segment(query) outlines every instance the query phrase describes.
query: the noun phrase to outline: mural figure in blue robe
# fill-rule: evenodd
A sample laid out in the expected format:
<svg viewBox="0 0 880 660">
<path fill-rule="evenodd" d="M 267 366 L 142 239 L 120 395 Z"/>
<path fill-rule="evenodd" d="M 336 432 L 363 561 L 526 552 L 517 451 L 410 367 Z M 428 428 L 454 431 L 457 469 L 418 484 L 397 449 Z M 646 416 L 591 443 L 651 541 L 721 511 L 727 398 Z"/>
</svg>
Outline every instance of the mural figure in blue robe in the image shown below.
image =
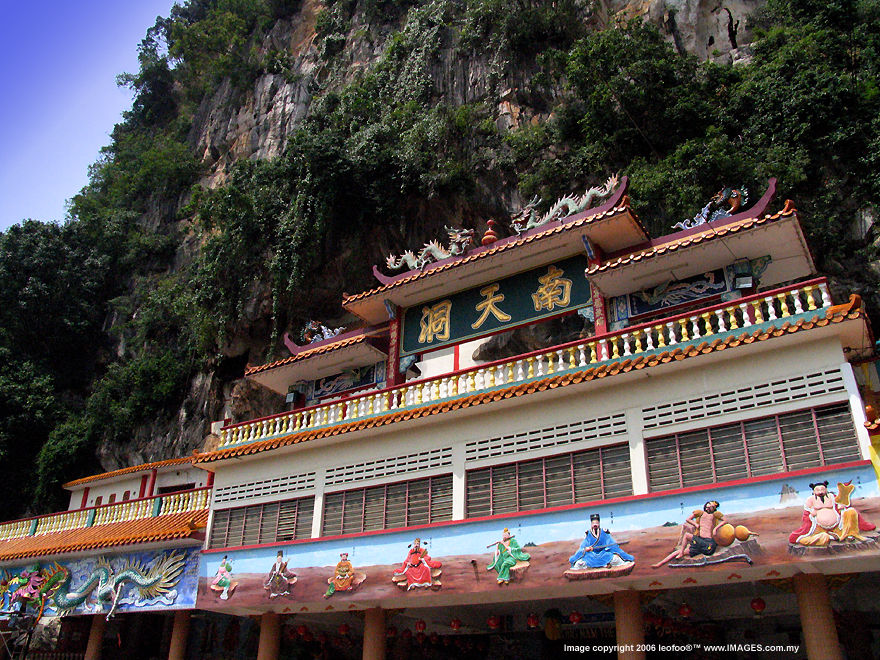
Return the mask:
<svg viewBox="0 0 880 660">
<path fill-rule="evenodd" d="M 569 558 L 570 567 L 575 570 L 620 566 L 626 562 L 634 562 L 634 557 L 621 549 L 608 530 L 600 529 L 600 514 L 591 514 L 590 519 L 591 525 L 577 552 Z"/>
</svg>

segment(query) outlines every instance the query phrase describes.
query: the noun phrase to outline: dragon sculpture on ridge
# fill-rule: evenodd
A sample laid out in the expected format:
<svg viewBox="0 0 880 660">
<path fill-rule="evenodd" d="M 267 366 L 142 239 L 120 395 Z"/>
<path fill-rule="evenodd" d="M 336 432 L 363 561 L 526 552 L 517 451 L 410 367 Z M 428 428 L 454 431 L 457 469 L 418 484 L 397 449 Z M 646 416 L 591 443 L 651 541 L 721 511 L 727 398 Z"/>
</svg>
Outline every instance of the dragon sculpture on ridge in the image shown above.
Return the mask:
<svg viewBox="0 0 880 660">
<path fill-rule="evenodd" d="M 674 229 L 686 230 L 713 221 L 730 217 L 739 212 L 748 201 L 748 190 L 743 187 L 739 188 L 726 187 L 718 191 L 693 219 L 682 221 L 673 225 Z M 723 209 L 724 204 L 729 206 Z"/>
<path fill-rule="evenodd" d="M 417 269 L 422 270 L 430 263 L 442 260 L 452 256 L 457 256 L 463 254 L 472 242 L 475 234 L 474 229 L 457 229 L 446 226 L 445 229 L 449 237 L 449 249 L 445 248 L 435 240 L 426 243 L 417 256 L 409 249 L 398 257 L 392 254 L 387 257 L 386 266 L 392 270 L 397 270 L 406 265 L 411 270 Z"/>
<path fill-rule="evenodd" d="M 532 229 L 560 219 L 566 218 L 593 207 L 596 202 L 608 198 L 619 183 L 618 175 L 614 174 L 607 179 L 604 185 L 588 188 L 583 195 L 579 196 L 573 194 L 560 198 L 543 216 L 537 217 L 536 208 L 542 201 L 537 195 L 511 220 L 511 226 L 518 235 Z"/>
</svg>

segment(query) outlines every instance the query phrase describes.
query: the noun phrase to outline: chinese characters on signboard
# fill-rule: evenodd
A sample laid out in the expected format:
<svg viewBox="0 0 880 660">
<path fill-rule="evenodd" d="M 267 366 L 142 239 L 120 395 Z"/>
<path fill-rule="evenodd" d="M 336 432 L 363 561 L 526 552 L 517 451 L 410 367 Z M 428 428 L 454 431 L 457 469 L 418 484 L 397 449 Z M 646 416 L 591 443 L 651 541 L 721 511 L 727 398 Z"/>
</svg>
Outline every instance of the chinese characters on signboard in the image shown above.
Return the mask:
<svg viewBox="0 0 880 660">
<path fill-rule="evenodd" d="M 584 256 L 578 256 L 509 277 L 427 304 L 409 308 L 404 312 L 403 354 L 419 352 L 487 334 L 587 306 L 591 304 L 589 286 L 583 274 L 588 262 Z"/>
</svg>

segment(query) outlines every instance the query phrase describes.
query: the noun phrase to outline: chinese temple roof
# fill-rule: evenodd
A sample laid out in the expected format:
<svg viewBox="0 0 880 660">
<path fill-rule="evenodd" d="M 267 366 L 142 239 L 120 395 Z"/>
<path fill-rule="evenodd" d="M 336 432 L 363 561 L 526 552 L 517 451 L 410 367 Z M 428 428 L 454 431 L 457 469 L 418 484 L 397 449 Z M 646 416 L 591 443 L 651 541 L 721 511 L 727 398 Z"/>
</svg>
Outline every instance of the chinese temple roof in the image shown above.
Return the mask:
<svg viewBox="0 0 880 660">
<path fill-rule="evenodd" d="M 134 544 L 185 540 L 202 533 L 207 523 L 208 509 L 198 511 L 190 511 L 75 529 L 0 541 L 0 561 L 5 561 L 76 552 Z"/>
<path fill-rule="evenodd" d="M 628 182 L 625 176 L 620 186 L 605 204 L 569 217 L 546 224 L 519 235 L 500 240 L 490 245 L 477 247 L 461 255 L 436 262 L 421 270 L 412 270 L 393 277 L 383 276 L 374 266 L 374 275 L 382 282 L 382 286 L 357 294 L 343 296 L 343 307 L 370 323 L 377 323 L 387 320 L 386 301 L 403 308 L 445 296 L 485 282 L 510 275 L 584 252 L 583 238 L 588 238 L 603 251 L 614 252 L 647 241 L 648 234 L 636 215 L 631 211 L 626 193 Z"/>
<path fill-rule="evenodd" d="M 770 340 L 774 338 L 859 319 L 863 322 L 852 327 L 844 341 L 861 345 L 867 317 L 857 296 L 853 296 L 849 303 L 831 307 L 811 318 L 802 318 L 793 323 L 787 321 L 779 327 L 767 327 L 751 331 L 747 330 L 721 338 L 650 354 L 625 358 L 577 371 L 465 396 L 455 399 L 392 412 L 368 418 L 213 451 L 193 454 L 193 462 L 199 464 L 243 457 L 307 442 L 439 414 L 581 383 L 675 361 L 685 360 L 739 346 Z"/>
<path fill-rule="evenodd" d="M 169 466 L 180 465 L 191 463 L 193 458 L 186 456 L 137 465 L 99 474 L 89 476 L 67 482 L 62 487 L 69 489 L 94 482 L 123 476 L 138 472 L 158 469 Z"/>
<path fill-rule="evenodd" d="M 372 364 L 387 359 L 387 353 L 375 345 L 376 337 L 362 329 L 301 347 L 289 357 L 272 363 L 246 368 L 245 376 L 280 394 L 286 394 L 291 383 L 302 380 L 312 380 L 336 374 L 348 369 Z"/>
<path fill-rule="evenodd" d="M 755 207 L 737 215 L 660 238 L 631 251 L 611 256 L 602 263 L 589 267 L 585 275 L 607 296 L 621 295 L 632 290 L 632 283 L 637 280 L 641 289 L 669 281 L 683 279 L 721 266 L 734 260 L 754 259 L 769 255 L 771 259 L 761 278 L 761 285 L 766 287 L 808 276 L 815 272 L 815 267 L 795 210 L 790 201 L 777 214 L 760 216 L 769 201 L 773 188 L 772 183 L 768 193 Z"/>
</svg>

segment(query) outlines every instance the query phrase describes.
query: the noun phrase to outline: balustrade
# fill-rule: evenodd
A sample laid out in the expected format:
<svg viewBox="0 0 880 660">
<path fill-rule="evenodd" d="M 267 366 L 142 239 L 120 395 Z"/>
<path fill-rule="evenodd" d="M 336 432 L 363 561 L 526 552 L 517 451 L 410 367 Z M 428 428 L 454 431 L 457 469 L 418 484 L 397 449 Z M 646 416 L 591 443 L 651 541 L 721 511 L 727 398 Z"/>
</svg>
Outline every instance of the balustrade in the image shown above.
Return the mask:
<svg viewBox="0 0 880 660">
<path fill-rule="evenodd" d="M 88 509 L 81 509 L 0 524 L 0 540 L 29 537 L 88 527 L 148 518 L 155 516 L 207 509 L 210 488 L 201 488 L 183 492 L 115 503 Z M 93 514 L 92 522 L 88 521 Z"/>
<path fill-rule="evenodd" d="M 226 427 L 221 432 L 220 449 L 293 432 L 305 431 L 327 425 L 343 423 L 413 406 L 419 406 L 571 370 L 581 369 L 610 360 L 629 359 L 650 352 L 670 350 L 684 343 L 706 341 L 721 334 L 783 319 L 830 306 L 831 301 L 825 279 L 820 279 L 776 291 L 758 294 L 643 325 L 629 327 L 621 331 L 469 369 L 350 398 L 345 401 L 320 404 L 308 409 Z"/>
</svg>

